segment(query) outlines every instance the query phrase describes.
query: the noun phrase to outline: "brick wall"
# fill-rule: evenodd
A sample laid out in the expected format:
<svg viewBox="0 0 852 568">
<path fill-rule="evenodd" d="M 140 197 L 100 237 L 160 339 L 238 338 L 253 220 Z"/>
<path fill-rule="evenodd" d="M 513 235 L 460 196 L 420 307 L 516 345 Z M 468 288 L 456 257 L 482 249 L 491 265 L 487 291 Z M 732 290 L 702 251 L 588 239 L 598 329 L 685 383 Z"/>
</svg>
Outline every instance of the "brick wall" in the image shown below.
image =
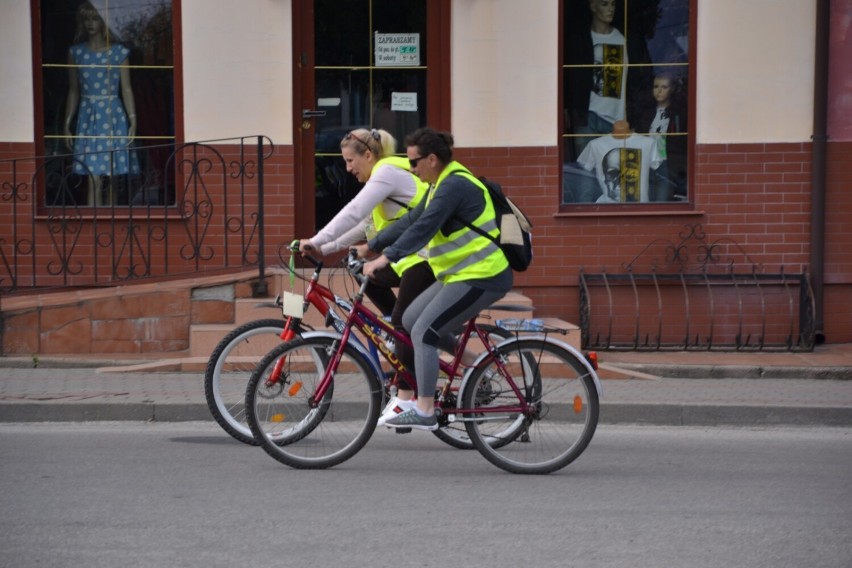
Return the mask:
<svg viewBox="0 0 852 568">
<path fill-rule="evenodd" d="M 646 253 L 645 247 L 657 239 L 677 241 L 686 224 L 701 224 L 709 242 L 726 242 L 724 253 L 736 257 L 737 271 L 750 271 L 752 262 L 767 272 L 798 273 L 809 269 L 810 260 L 811 170 L 811 145 L 806 143 L 782 144 L 737 144 L 705 145 L 695 148 L 694 209 L 645 212 L 591 213 L 556 214 L 561 180 L 556 147 L 511 149 L 499 148 L 457 149 L 456 158 L 477 173 L 500 181 L 511 198 L 516 199 L 533 220 L 536 258 L 529 272 L 516 276 L 516 287 L 532 299 L 538 315 L 552 315 L 577 323 L 579 311 L 578 276 L 581 269 L 587 272 L 623 272 L 623 265 L 636 259 L 638 270 L 648 271 L 652 261 L 663 262 L 664 258 Z M 852 241 L 843 228 L 852 224 L 852 197 L 846 188 L 852 187 L 852 144 L 829 143 L 826 233 L 825 333 L 827 342 L 852 342 Z M 740 326 L 730 317 L 715 324 L 736 331 Z M 775 322 L 775 328 L 787 329 L 785 325 Z"/>
</svg>

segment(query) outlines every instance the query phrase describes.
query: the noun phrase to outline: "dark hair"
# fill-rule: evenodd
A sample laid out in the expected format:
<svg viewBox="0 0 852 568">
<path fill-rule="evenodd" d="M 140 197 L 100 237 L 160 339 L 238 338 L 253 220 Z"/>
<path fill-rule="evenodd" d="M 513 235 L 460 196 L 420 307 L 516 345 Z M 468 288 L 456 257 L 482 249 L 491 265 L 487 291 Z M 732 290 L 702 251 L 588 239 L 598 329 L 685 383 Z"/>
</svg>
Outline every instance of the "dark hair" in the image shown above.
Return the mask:
<svg viewBox="0 0 852 568">
<path fill-rule="evenodd" d="M 417 146 L 421 156 L 425 156 L 434 153 L 441 163 L 445 165 L 449 163 L 453 160 L 453 155 L 452 148 L 454 143 L 453 136 L 447 132 L 440 132 L 428 127 L 423 127 L 405 137 L 405 147 Z"/>
</svg>

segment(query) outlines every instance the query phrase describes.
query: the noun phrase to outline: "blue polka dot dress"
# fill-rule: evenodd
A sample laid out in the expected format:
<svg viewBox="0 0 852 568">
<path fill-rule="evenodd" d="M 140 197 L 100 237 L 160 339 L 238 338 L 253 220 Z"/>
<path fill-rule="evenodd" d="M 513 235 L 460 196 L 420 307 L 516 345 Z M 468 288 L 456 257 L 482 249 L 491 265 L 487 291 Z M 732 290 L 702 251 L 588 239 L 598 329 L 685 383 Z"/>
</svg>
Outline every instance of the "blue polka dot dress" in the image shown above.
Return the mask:
<svg viewBox="0 0 852 568">
<path fill-rule="evenodd" d="M 77 117 L 74 172 L 83 175 L 108 176 L 139 172 L 136 155 L 127 149 L 131 141 L 128 137 L 129 122 L 120 95 L 120 65 L 127 60 L 130 50 L 122 45 L 113 45 L 102 51 L 93 51 L 85 43 L 71 46 L 70 51 L 73 62 L 78 65 L 77 73 L 80 90 L 80 100 Z"/>
</svg>

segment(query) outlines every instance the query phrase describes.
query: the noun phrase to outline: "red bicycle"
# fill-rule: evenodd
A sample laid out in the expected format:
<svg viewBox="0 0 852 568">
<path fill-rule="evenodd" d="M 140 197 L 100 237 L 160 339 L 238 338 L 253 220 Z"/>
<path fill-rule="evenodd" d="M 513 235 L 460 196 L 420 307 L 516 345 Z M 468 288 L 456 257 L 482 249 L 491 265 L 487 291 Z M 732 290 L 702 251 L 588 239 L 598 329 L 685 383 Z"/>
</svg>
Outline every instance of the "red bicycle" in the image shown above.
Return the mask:
<svg viewBox="0 0 852 568">
<path fill-rule="evenodd" d="M 215 421 L 232 437 L 246 444 L 258 445 L 246 421 L 244 401 L 247 383 L 261 359 L 276 346 L 312 330 L 301 320 L 308 309 L 316 309 L 328 326 L 342 333 L 346 322 L 344 316 L 351 308 L 351 302 L 320 283 L 320 275 L 325 263 L 310 256 L 305 257 L 315 268 L 308 280 L 298 275 L 293 266 L 293 256 L 299 252 L 298 241 L 293 241 L 288 247 L 290 254 L 290 273 L 294 279 L 298 277 L 306 283 L 305 294 L 296 298 L 298 306 L 285 306 L 284 298 L 293 294 L 280 295 L 271 303 L 259 304 L 264 307 L 274 306 L 283 312 L 283 317 L 276 319 L 268 318 L 253 320 L 237 327 L 222 338 L 211 353 L 205 370 L 204 386 L 207 405 Z M 448 444 L 461 449 L 472 449 L 473 445 L 462 424 L 449 424 L 436 431 L 435 435 Z M 481 324 L 480 328 L 492 342 L 510 337 L 511 333 L 494 325 Z M 361 345 L 366 344 L 377 369 L 381 369 L 381 359 L 376 348 L 361 337 Z M 391 371 L 383 372 L 383 387 L 389 391 L 397 386 Z M 498 307 L 505 310 L 526 308 L 503 305 Z M 347 290 L 346 297 L 350 297 L 353 290 Z M 288 304 L 295 299 L 289 297 Z"/>
</svg>

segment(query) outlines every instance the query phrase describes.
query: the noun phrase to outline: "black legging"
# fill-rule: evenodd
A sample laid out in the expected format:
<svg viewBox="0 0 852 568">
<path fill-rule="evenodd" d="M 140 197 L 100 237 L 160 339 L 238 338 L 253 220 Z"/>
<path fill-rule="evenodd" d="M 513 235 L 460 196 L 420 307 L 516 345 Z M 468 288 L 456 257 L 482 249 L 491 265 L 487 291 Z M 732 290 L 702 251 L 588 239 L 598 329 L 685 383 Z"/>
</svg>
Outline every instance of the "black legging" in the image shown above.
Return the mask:
<svg viewBox="0 0 852 568">
<path fill-rule="evenodd" d="M 408 306 L 424 291 L 436 281 L 428 262 L 421 262 L 407 269 L 400 278 L 389 265 L 373 273 L 365 290 L 366 295 L 383 315 L 390 315 L 392 325 L 398 330 L 403 330 L 402 321 L 402 316 Z M 397 343 L 395 351 L 400 360 L 410 369 L 414 369 L 414 355 L 412 350 L 407 347 Z M 394 294 L 393 288 L 398 288 L 398 293 Z"/>
</svg>

